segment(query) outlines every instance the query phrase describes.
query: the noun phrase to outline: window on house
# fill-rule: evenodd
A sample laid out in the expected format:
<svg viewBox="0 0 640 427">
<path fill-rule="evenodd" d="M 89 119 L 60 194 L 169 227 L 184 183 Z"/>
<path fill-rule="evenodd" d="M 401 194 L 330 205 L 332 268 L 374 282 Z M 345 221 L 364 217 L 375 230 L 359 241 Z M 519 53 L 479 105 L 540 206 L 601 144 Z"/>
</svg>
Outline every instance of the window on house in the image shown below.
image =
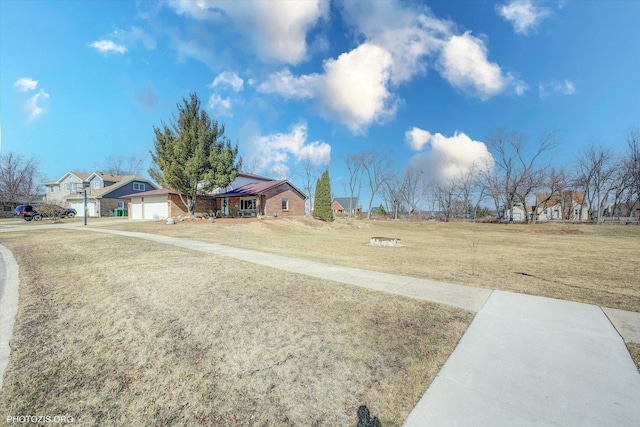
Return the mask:
<svg viewBox="0 0 640 427">
<path fill-rule="evenodd" d="M 54 192 L 54 186 L 50 186 L 49 188 L 49 192 L 52 193 Z"/>
<path fill-rule="evenodd" d="M 240 202 L 240 210 L 255 210 L 255 199 L 241 199 Z"/>
<path fill-rule="evenodd" d="M 100 181 L 97 179 L 93 181 L 93 188 L 95 189 L 99 189 L 100 187 Z"/>
<path fill-rule="evenodd" d="M 133 190 L 138 191 L 144 191 L 145 189 L 145 185 L 144 183 L 140 183 L 134 182 L 133 185 Z"/>
<path fill-rule="evenodd" d="M 70 184 L 71 190 L 72 192 L 76 192 L 77 190 L 77 183 L 72 183 Z"/>
<path fill-rule="evenodd" d="M 65 191 L 69 192 L 70 190 L 70 185 L 71 184 L 67 183 L 65 185 Z"/>
<path fill-rule="evenodd" d="M 288 211 L 289 207 L 289 204 L 288 199 L 282 199 L 282 210 L 284 211 Z"/>
<path fill-rule="evenodd" d="M 123 201 L 118 201 L 118 209 L 124 209 L 125 207 L 125 202 Z"/>
</svg>

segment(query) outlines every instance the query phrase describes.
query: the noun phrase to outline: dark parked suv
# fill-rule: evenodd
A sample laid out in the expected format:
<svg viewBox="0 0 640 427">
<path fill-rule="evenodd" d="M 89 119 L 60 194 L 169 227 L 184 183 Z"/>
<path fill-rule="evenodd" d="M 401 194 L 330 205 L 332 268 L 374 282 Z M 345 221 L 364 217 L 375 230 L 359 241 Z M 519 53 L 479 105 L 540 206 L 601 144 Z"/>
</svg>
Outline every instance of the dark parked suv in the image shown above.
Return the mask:
<svg viewBox="0 0 640 427">
<path fill-rule="evenodd" d="M 24 220 L 29 221 L 33 220 L 38 221 L 42 220 L 45 215 L 41 214 L 35 210 L 33 206 L 29 205 L 20 205 L 16 207 L 15 212 L 16 215 L 22 215 Z M 66 209 L 58 206 L 52 206 L 54 210 L 55 214 L 61 218 L 73 218 L 77 214 L 76 210 L 70 208 Z"/>
</svg>

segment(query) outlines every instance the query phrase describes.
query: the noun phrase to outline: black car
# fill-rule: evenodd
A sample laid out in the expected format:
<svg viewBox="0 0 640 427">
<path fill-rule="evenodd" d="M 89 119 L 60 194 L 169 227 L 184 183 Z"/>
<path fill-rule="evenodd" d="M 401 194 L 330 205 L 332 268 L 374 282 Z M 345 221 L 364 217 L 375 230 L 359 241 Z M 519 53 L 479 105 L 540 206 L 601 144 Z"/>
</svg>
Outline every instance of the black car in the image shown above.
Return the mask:
<svg viewBox="0 0 640 427">
<path fill-rule="evenodd" d="M 16 207 L 15 212 L 16 215 L 22 215 L 24 220 L 29 221 L 33 220 L 38 221 L 42 220 L 42 215 L 35 210 L 33 206 L 29 205 L 20 205 Z"/>
<path fill-rule="evenodd" d="M 42 208 L 48 213 L 46 214 L 42 213 L 42 214 L 35 210 L 33 206 L 29 205 L 19 205 L 15 210 L 15 215 L 22 215 L 25 220 L 29 221 L 33 220 L 38 221 L 42 220 L 42 218 L 53 214 L 62 218 L 72 218 L 76 216 L 77 212 L 75 209 L 69 208 L 65 208 L 54 205 L 49 206 Z M 50 206 L 53 210 L 48 210 Z"/>
</svg>

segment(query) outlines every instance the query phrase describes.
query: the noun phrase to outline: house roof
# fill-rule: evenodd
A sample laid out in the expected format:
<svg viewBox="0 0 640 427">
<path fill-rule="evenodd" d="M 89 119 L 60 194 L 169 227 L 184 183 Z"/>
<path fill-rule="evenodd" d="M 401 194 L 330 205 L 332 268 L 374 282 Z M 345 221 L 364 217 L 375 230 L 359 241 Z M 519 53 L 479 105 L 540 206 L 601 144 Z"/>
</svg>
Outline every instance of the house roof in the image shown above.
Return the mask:
<svg viewBox="0 0 640 427">
<path fill-rule="evenodd" d="M 349 209 L 350 203 L 350 199 L 351 201 L 351 208 L 353 209 L 357 209 L 358 207 L 358 197 L 346 197 L 342 198 L 334 198 L 331 204 L 337 203 L 344 209 Z"/>
<path fill-rule="evenodd" d="M 583 192 L 566 191 L 560 194 L 554 194 L 550 196 L 549 193 L 536 194 L 536 204 L 539 205 L 546 203 L 546 206 L 553 206 L 559 204 L 562 200 L 566 200 L 570 199 L 579 204 L 583 204 L 585 195 Z"/>
<path fill-rule="evenodd" d="M 87 179 L 91 174 L 89 173 L 74 172 L 72 171 L 73 172 L 68 172 L 63 175 L 62 177 L 57 180 L 48 181 L 44 183 L 44 185 L 48 185 L 59 184 L 66 178 L 70 175 L 72 175 L 76 177 L 80 180 L 82 181 L 86 181 Z"/>
<path fill-rule="evenodd" d="M 271 180 L 271 181 L 247 184 L 227 192 L 213 195 L 217 198 L 224 197 L 232 197 L 245 196 L 260 195 L 268 190 L 284 184 L 286 184 L 301 195 L 305 199 L 308 197 L 287 180 Z"/>
<path fill-rule="evenodd" d="M 120 180 L 114 184 L 98 189 L 90 189 L 90 194 L 86 195 L 92 199 L 104 198 L 114 191 L 130 183 L 135 181 L 142 182 L 151 186 L 155 188 L 157 186 L 150 181 L 146 179 L 136 175 L 130 175 L 126 176 L 122 176 Z M 76 199 L 81 198 L 81 196 L 72 194 L 65 197 L 65 199 Z M 118 176 L 112 175 L 110 175 L 116 177 Z"/>
<path fill-rule="evenodd" d="M 165 188 L 159 188 L 161 189 L 156 189 L 148 191 L 134 193 L 126 195 L 121 196 L 118 198 L 125 199 L 129 199 L 135 197 L 157 196 L 160 195 L 178 195 L 179 193 L 177 191 Z"/>
<path fill-rule="evenodd" d="M 117 182 L 122 180 L 125 176 L 120 175 L 108 174 L 103 173 L 99 171 L 96 171 L 89 175 L 85 180 L 89 181 L 95 176 L 99 177 L 100 178 L 104 181 L 113 182 Z M 133 175 L 128 175 L 131 176 L 135 176 Z"/>
<path fill-rule="evenodd" d="M 274 179 L 262 176 L 255 174 L 242 171 L 238 170 L 238 176 L 240 176 L 248 178 L 255 179 L 263 181 L 274 181 Z"/>
</svg>

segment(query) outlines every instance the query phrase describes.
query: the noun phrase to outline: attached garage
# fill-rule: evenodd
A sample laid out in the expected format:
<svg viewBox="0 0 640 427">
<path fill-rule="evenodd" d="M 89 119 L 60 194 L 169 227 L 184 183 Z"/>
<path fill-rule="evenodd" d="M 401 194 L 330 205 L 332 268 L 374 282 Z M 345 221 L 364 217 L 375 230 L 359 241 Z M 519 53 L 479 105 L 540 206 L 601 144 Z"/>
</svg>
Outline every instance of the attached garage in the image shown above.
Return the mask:
<svg viewBox="0 0 640 427">
<path fill-rule="evenodd" d="M 128 199 L 128 204 L 129 218 L 136 220 L 162 220 L 171 217 L 175 218 L 189 216 L 186 208 L 182 202 L 178 192 L 168 189 L 158 189 L 139 193 L 131 194 L 119 197 L 122 199 Z M 196 203 L 195 211 L 195 215 L 200 216 L 211 215 L 215 210 L 214 201 L 209 197 L 203 196 L 199 196 Z"/>
<path fill-rule="evenodd" d="M 75 209 L 77 213 L 76 215 L 80 217 L 84 217 L 84 201 L 80 202 L 71 202 L 69 207 Z M 87 205 L 87 213 L 89 217 L 95 217 L 96 215 L 96 209 L 95 202 L 88 202 Z"/>
<path fill-rule="evenodd" d="M 166 195 L 162 196 L 147 196 L 141 197 L 142 213 L 142 219 L 149 220 L 160 220 L 168 218 L 169 214 L 169 202 Z"/>
</svg>

